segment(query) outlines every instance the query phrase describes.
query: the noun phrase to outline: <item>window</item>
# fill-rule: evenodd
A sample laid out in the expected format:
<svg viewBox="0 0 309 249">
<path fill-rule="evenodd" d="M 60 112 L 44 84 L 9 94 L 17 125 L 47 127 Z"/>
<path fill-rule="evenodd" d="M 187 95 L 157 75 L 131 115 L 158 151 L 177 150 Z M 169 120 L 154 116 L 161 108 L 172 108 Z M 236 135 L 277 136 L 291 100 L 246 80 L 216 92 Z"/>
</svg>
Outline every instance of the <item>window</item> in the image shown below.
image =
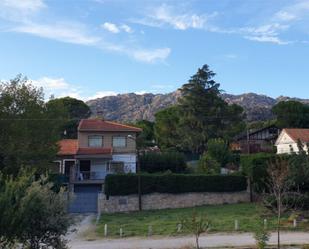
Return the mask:
<svg viewBox="0 0 309 249">
<path fill-rule="evenodd" d="M 113 137 L 113 147 L 126 147 L 126 137 Z"/>
<path fill-rule="evenodd" d="M 88 146 L 91 147 L 103 147 L 103 137 L 101 136 L 95 135 L 91 135 L 93 136 L 88 136 Z"/>
</svg>

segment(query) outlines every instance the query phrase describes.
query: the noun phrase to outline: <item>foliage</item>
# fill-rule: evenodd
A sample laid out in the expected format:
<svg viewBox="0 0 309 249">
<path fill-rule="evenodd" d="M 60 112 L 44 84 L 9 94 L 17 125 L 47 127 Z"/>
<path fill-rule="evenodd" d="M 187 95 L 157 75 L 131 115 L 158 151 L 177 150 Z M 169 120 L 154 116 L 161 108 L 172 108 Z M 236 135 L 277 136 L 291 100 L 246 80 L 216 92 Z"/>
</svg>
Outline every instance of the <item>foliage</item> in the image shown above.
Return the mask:
<svg viewBox="0 0 309 249">
<path fill-rule="evenodd" d="M 14 79 L 0 84 L 0 170 L 4 173 L 17 175 L 21 166 L 26 167 L 33 167 L 37 169 L 45 169 L 50 166 L 52 161 L 55 157 L 58 149 L 56 143 L 59 139 L 59 131 L 63 121 L 58 117 L 62 115 L 62 110 L 58 109 L 50 108 L 45 104 L 42 89 L 35 88 L 27 78 L 24 78 L 20 75 Z"/>
<path fill-rule="evenodd" d="M 205 65 L 201 68 L 199 68 L 196 74 L 192 76 L 188 83 L 184 84 L 180 90 L 183 96 L 179 99 L 179 106 L 178 106 L 180 115 L 178 128 L 181 139 L 181 145 L 184 150 L 188 150 L 194 153 L 201 153 L 205 150 L 208 139 L 218 137 L 230 137 L 239 131 L 240 126 L 243 124 L 243 109 L 236 105 L 229 106 L 219 95 L 221 91 L 219 88 L 220 84 L 213 80 L 215 73 L 209 69 L 208 65 Z"/>
<path fill-rule="evenodd" d="M 309 189 L 309 158 L 308 151 L 306 151 L 303 144 L 299 141 L 298 144 L 299 153 L 292 153 L 290 157 L 289 156 L 290 175 L 290 179 L 294 184 L 296 189 L 298 189 L 302 191 L 308 191 Z M 309 148 L 308 145 L 307 148 Z"/>
<path fill-rule="evenodd" d="M 144 194 L 156 192 L 161 193 L 176 193 L 199 192 L 233 192 L 246 190 L 247 186 L 246 178 L 242 176 L 220 175 L 203 175 L 175 174 L 163 174 L 159 175 L 151 174 L 141 174 L 141 181 L 142 193 Z M 107 175 L 105 182 L 105 193 L 107 196 L 126 195 L 134 194 L 138 193 L 138 176 L 135 174 L 116 174 L 112 175 Z"/>
<path fill-rule="evenodd" d="M 256 243 L 257 248 L 260 249 L 265 249 L 270 238 L 270 234 L 271 235 L 267 228 L 266 228 L 262 222 L 260 222 L 257 226 L 255 230 L 254 231 L 254 236 Z"/>
<path fill-rule="evenodd" d="M 63 97 L 65 98 L 61 98 L 53 99 L 49 100 L 46 105 L 49 108 L 57 109 L 62 108 L 65 110 L 64 116 L 62 118 L 66 121 L 65 122 L 61 128 L 61 134 L 63 138 L 77 138 L 77 129 L 80 119 L 84 119 L 89 117 L 91 113 L 90 108 L 82 101 L 74 98 L 68 97 Z M 62 134 L 65 130 L 66 134 Z"/>
<path fill-rule="evenodd" d="M 32 173 L 26 173 L 23 171 L 16 179 L 1 177 L 0 208 L 1 213 L 0 222 L 0 236 L 2 244 L 12 244 L 16 241 L 23 244 L 24 248 L 39 249 L 43 246 L 55 248 L 65 248 L 66 241 L 61 237 L 66 234 L 71 222 L 66 210 L 66 203 L 63 190 L 57 193 L 52 190 L 52 184 L 46 181 L 47 178 L 42 177 L 36 181 Z"/>
<path fill-rule="evenodd" d="M 268 162 L 276 157 L 276 155 L 272 154 L 262 153 L 259 153 L 255 154 L 241 155 L 240 160 L 240 164 L 242 173 L 250 179 L 252 184 L 253 190 L 258 193 L 261 193 L 265 191 L 267 187 L 266 185 L 268 177 L 267 169 L 268 167 Z"/>
<path fill-rule="evenodd" d="M 141 170 L 145 172 L 151 173 L 168 171 L 168 170 L 174 173 L 183 173 L 186 169 L 186 164 L 185 159 L 183 154 L 176 152 L 167 152 L 163 153 L 147 153 L 139 157 L 140 162 Z"/>
<path fill-rule="evenodd" d="M 196 248 L 198 249 L 200 248 L 199 243 L 199 238 L 201 234 L 206 232 L 209 230 L 210 226 L 210 221 L 203 215 L 199 214 L 199 215 L 194 211 L 191 216 L 191 217 L 184 218 L 181 222 L 182 226 L 195 236 Z"/>
<path fill-rule="evenodd" d="M 137 147 L 140 148 L 145 148 L 150 146 L 154 146 L 155 144 L 154 124 L 153 122 L 146 120 L 139 120 L 133 125 L 142 129 L 142 131 L 137 138 Z"/>
<path fill-rule="evenodd" d="M 198 172 L 207 174 L 212 175 L 220 174 L 221 166 L 220 168 L 220 163 L 207 153 L 204 153 L 198 162 L 198 166 L 197 170 Z"/>
<path fill-rule="evenodd" d="M 296 101 L 282 101 L 277 104 L 272 108 L 272 112 L 276 115 L 278 127 L 283 128 L 309 128 L 309 106 L 300 102 Z"/>
<path fill-rule="evenodd" d="M 244 115 L 243 108 L 237 105 L 228 105 L 220 96 L 220 84 L 213 80 L 215 73 L 210 70 L 207 64 L 199 68 L 196 74 L 192 76 L 190 80 L 180 88 L 181 96 L 177 105 L 170 107 L 159 112 L 155 116 L 155 133 L 156 139 L 160 147 L 164 150 L 171 148 L 181 151 L 190 152 L 194 154 L 202 154 L 206 149 L 207 141 L 211 138 L 221 137 L 225 139 L 229 139 L 242 130 L 245 126 L 243 121 Z"/>
<path fill-rule="evenodd" d="M 181 140 L 178 131 L 179 121 L 180 117 L 179 110 L 178 106 L 174 106 L 166 108 L 160 111 L 155 114 L 155 120 L 154 131 L 156 140 L 159 146 L 162 150 L 173 149 L 177 150 L 181 150 L 180 143 Z"/>
</svg>

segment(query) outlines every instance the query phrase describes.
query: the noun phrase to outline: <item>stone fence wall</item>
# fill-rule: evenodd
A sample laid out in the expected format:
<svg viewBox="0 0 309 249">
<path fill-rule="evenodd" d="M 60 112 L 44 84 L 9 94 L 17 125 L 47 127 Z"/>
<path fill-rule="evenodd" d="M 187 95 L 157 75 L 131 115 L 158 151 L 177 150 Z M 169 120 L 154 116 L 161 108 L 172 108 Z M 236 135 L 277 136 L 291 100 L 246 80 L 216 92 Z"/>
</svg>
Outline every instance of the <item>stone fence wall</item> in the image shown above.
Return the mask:
<svg viewBox="0 0 309 249">
<path fill-rule="evenodd" d="M 199 206 L 206 205 L 225 204 L 229 204 L 245 202 L 250 202 L 250 194 L 246 191 L 242 191 L 240 192 L 236 192 L 212 193 L 208 192 L 198 193 L 185 193 L 179 194 L 157 193 L 142 195 L 142 210 L 155 210 L 160 209 L 179 208 Z M 98 212 L 105 213 L 127 212 L 134 211 L 138 211 L 138 195 L 116 196 L 110 196 L 108 200 L 104 194 L 100 193 L 98 197 Z"/>
</svg>

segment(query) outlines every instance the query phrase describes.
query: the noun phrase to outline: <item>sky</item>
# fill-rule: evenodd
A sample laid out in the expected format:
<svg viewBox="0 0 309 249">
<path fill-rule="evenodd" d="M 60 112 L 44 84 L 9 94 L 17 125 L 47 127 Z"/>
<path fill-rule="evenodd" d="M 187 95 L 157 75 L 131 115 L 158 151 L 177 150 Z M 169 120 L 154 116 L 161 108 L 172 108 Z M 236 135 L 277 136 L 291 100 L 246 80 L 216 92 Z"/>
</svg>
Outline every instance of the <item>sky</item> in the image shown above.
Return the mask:
<svg viewBox="0 0 309 249">
<path fill-rule="evenodd" d="M 147 92 L 158 93 L 166 93 L 176 90 L 189 80 L 199 67 L 207 63 L 216 74 L 215 79 L 226 93 L 237 94 L 252 92 L 277 97 L 281 95 L 295 97 L 308 98 L 309 82 L 309 0 L 151 0 L 0 0 L 0 80 L 5 81 L 13 78 L 20 73 L 29 78 L 35 86 L 44 88 L 46 99 L 52 94 L 56 97 L 69 96 L 85 100 L 122 93 L 133 92 L 140 94 Z"/>
</svg>

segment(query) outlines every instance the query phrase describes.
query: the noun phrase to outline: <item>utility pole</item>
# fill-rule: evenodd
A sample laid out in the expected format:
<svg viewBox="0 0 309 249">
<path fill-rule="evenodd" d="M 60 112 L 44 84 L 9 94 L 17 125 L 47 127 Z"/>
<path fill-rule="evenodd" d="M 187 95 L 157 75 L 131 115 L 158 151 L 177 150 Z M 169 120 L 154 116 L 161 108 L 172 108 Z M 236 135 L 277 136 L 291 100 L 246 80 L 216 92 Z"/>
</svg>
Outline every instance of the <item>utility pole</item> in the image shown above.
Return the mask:
<svg viewBox="0 0 309 249">
<path fill-rule="evenodd" d="M 136 150 L 137 155 L 136 158 L 136 170 L 138 182 L 138 205 L 139 211 L 142 211 L 142 202 L 141 179 L 140 161 L 139 158 L 140 152 L 138 148 Z M 126 136 L 130 139 L 131 139 L 136 142 L 136 138 L 131 135 Z"/>
</svg>

